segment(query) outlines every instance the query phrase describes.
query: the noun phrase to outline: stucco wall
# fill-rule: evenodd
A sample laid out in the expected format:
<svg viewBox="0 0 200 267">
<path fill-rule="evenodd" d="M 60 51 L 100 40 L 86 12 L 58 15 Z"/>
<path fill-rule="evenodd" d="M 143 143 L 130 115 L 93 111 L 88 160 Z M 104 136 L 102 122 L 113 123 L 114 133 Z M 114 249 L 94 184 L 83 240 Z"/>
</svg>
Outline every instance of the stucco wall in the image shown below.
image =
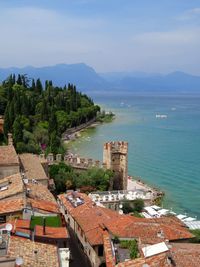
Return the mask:
<svg viewBox="0 0 200 267">
<path fill-rule="evenodd" d="M 0 166 L 0 179 L 14 174 L 19 173 L 19 165 L 13 165 L 9 166 Z"/>
</svg>

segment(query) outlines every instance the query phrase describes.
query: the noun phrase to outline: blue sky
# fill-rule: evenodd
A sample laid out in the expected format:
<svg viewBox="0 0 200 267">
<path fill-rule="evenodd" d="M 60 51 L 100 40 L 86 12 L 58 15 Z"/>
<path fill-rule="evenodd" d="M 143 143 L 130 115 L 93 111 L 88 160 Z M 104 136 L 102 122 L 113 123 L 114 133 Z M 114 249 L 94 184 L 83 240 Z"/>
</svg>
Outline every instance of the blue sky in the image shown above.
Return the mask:
<svg viewBox="0 0 200 267">
<path fill-rule="evenodd" d="M 0 67 L 35 65 L 40 66 L 51 65 L 61 63 L 74 63 L 83 62 L 95 68 L 97 72 L 124 71 L 138 71 L 167 73 L 178 70 L 200 75 L 200 0 L 77 0 L 25 0 L 0 0 L 0 31 L 1 35 L 0 46 Z"/>
</svg>

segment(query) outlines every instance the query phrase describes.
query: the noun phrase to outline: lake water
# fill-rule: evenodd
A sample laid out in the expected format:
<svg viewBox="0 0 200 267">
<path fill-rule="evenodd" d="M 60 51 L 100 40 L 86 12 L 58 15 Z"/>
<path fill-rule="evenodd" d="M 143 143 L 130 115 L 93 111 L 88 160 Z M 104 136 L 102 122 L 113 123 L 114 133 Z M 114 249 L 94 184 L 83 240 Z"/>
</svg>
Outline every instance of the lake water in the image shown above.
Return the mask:
<svg viewBox="0 0 200 267">
<path fill-rule="evenodd" d="M 87 130 L 80 139 L 72 143 L 73 149 L 77 154 L 98 159 L 102 161 L 103 153 L 103 143 L 108 141 L 117 140 L 124 140 L 129 142 L 129 151 L 128 158 L 129 174 L 133 176 L 140 176 L 144 182 L 157 187 L 164 191 L 166 195 L 163 205 L 168 208 L 172 208 L 175 212 L 186 213 L 191 216 L 198 216 L 200 219 L 200 97 L 151 97 L 129 96 L 125 97 L 118 96 L 94 97 L 95 101 L 108 111 L 111 110 L 116 114 L 116 118 L 112 123 L 104 124 L 92 129 Z M 156 118 L 156 115 L 167 115 L 167 118 Z"/>
</svg>

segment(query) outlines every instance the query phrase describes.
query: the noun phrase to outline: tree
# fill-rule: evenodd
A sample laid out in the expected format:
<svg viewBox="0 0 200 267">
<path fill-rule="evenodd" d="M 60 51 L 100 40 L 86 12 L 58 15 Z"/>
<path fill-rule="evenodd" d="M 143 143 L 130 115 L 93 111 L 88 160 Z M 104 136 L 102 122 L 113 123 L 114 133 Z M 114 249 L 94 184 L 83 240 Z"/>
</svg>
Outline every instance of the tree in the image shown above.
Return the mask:
<svg viewBox="0 0 200 267">
<path fill-rule="evenodd" d="M 21 122 L 21 117 L 19 116 L 18 115 L 13 124 L 13 136 L 14 144 L 18 144 L 16 143 L 21 142 L 23 141 L 23 126 Z"/>
<path fill-rule="evenodd" d="M 144 200 L 142 199 L 136 199 L 133 201 L 134 207 L 134 211 L 139 212 L 141 212 L 143 210 L 144 206 Z"/>
</svg>

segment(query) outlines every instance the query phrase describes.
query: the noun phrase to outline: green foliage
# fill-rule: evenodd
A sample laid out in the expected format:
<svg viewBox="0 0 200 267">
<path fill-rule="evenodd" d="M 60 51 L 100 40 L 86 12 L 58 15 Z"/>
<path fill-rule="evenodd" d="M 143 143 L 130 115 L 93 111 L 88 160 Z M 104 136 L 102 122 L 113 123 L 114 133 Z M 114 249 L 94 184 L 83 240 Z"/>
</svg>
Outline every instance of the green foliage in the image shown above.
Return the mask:
<svg viewBox="0 0 200 267">
<path fill-rule="evenodd" d="M 67 188 L 66 185 L 70 183 L 72 188 L 74 184 L 74 177 L 75 175 L 73 170 L 71 166 L 66 165 L 66 164 L 62 162 L 57 165 L 51 165 L 49 169 L 49 173 L 50 177 L 54 179 L 55 184 L 56 188 L 56 193 L 58 194 L 62 192 L 65 192 Z"/>
<path fill-rule="evenodd" d="M 138 256 L 139 251 L 138 248 L 137 241 L 135 240 L 120 240 L 120 246 L 121 248 L 125 248 L 129 249 L 130 253 L 130 258 L 133 259 L 137 258 Z"/>
<path fill-rule="evenodd" d="M 133 213 L 136 212 L 136 214 L 142 211 L 142 210 L 144 206 L 144 201 L 141 199 L 136 199 L 130 202 L 126 201 L 128 202 L 123 202 L 123 208 L 122 208 L 124 213 L 127 214 L 133 212 Z"/>
<path fill-rule="evenodd" d="M 18 147 L 19 151 L 36 151 L 40 152 L 42 148 L 46 147 L 46 150 L 50 152 L 57 153 L 64 150 L 61 141 L 61 134 L 70 127 L 75 127 L 86 121 L 96 117 L 99 107 L 94 105 L 93 101 L 87 96 L 76 91 L 76 87 L 71 84 L 63 87 L 65 88 L 54 87 L 51 81 L 45 81 L 45 91 L 39 78 L 31 81 L 31 86 L 29 86 L 29 79 L 24 75 L 18 75 L 17 80 L 14 75 L 10 75 L 6 81 L 4 81 L 0 87 L 0 114 L 4 115 L 5 122 L 4 125 L 5 140 L 9 131 L 13 133 L 15 147 Z M 33 134 L 32 137 L 29 133 Z M 22 143 L 26 144 L 25 147 Z"/>
<path fill-rule="evenodd" d="M 60 216 L 53 216 L 49 217 L 45 217 L 45 225 L 51 227 L 61 227 L 62 225 L 61 219 Z M 31 217 L 31 221 L 30 228 L 33 230 L 35 226 L 35 225 L 39 225 L 43 226 L 44 221 L 44 217 L 40 216 L 33 216 Z"/>
<path fill-rule="evenodd" d="M 190 230 L 190 231 L 195 237 L 192 239 L 191 240 L 192 243 L 200 243 L 200 229 L 195 229 L 197 230 Z"/>
<path fill-rule="evenodd" d="M 76 182 L 76 186 L 77 188 L 81 188 L 85 186 L 90 186 L 94 188 L 94 190 L 104 191 L 108 190 L 110 182 L 110 178 L 113 176 L 113 172 L 109 170 L 105 170 L 101 168 L 95 168 L 97 167 L 89 169 L 87 171 L 80 173 L 77 177 Z"/>
<path fill-rule="evenodd" d="M 64 163 L 60 163 L 57 165 L 51 165 L 49 171 L 50 177 L 54 179 L 55 184 L 57 193 L 65 192 L 67 188 L 68 189 L 77 189 L 79 188 L 85 192 L 90 192 L 96 190 L 103 191 L 108 190 L 110 179 L 113 175 L 112 171 L 99 168 L 93 168 L 86 171 L 80 173 L 76 173 L 72 168 L 72 167 L 67 165 Z"/>
<path fill-rule="evenodd" d="M 104 123 L 107 123 L 112 122 L 115 117 L 115 116 L 116 115 L 111 112 L 107 113 L 109 114 L 105 113 L 105 111 L 100 112 L 97 116 L 97 121 Z"/>
<path fill-rule="evenodd" d="M 134 210 L 131 204 L 129 203 L 131 202 L 123 202 L 123 206 L 122 209 L 124 214 L 127 214 L 133 212 Z"/>
<path fill-rule="evenodd" d="M 142 211 L 144 207 L 144 203 L 143 199 L 138 199 L 140 198 L 136 199 L 133 201 L 134 207 L 134 211 L 139 212 L 141 212 Z"/>
</svg>

